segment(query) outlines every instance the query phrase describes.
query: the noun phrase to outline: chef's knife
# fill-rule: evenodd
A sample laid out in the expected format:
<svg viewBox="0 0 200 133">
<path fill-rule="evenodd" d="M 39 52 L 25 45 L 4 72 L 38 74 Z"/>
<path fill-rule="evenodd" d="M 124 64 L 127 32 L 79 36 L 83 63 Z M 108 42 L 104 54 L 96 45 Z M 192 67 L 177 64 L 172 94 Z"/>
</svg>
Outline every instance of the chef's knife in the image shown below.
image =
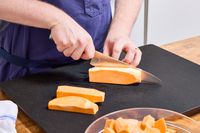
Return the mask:
<svg viewBox="0 0 200 133">
<path fill-rule="evenodd" d="M 94 58 L 92 59 L 90 63 L 92 66 L 99 67 L 115 67 L 130 68 L 130 67 L 135 69 L 139 69 L 141 72 L 141 79 L 142 83 L 153 83 L 160 84 L 161 82 L 161 80 L 159 78 L 152 74 L 141 69 L 137 68 L 134 67 L 124 62 L 111 57 L 103 54 L 97 51 L 96 50 Z"/>
</svg>

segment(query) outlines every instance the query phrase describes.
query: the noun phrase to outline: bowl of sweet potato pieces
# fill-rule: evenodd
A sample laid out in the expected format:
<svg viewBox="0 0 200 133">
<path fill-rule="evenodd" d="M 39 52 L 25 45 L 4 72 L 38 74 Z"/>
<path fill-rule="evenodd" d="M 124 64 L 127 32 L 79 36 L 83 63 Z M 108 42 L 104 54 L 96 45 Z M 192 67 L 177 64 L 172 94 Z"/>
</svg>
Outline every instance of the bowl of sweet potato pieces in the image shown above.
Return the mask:
<svg viewBox="0 0 200 133">
<path fill-rule="evenodd" d="M 98 119 L 92 123 L 90 125 L 86 130 L 85 133 L 200 133 L 200 125 L 194 120 L 182 114 L 172 111 L 164 109 L 152 108 L 129 108 L 131 109 L 126 109 L 113 112 L 103 116 Z"/>
</svg>

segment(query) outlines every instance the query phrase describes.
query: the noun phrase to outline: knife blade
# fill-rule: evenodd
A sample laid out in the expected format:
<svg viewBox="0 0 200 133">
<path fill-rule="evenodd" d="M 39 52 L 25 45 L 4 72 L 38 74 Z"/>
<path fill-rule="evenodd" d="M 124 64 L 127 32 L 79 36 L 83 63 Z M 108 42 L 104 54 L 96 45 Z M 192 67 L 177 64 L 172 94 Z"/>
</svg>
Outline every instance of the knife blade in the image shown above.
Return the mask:
<svg viewBox="0 0 200 133">
<path fill-rule="evenodd" d="M 92 66 L 99 67 L 113 67 L 130 68 L 139 69 L 141 72 L 141 77 L 142 83 L 148 83 L 153 84 L 151 83 L 160 84 L 161 82 L 161 80 L 159 78 L 152 74 L 139 68 L 137 68 L 126 63 L 122 61 L 116 59 L 109 56 L 105 55 L 104 54 L 97 51 L 95 51 L 95 54 L 93 58 L 90 63 Z"/>
<path fill-rule="evenodd" d="M 105 55 L 104 54 L 97 51 L 95 51 L 95 53 L 94 57 L 91 61 L 90 63 L 92 66 L 101 67 L 123 67 L 127 68 L 130 67 L 129 64 L 126 63 L 116 59 L 109 56 Z"/>
</svg>

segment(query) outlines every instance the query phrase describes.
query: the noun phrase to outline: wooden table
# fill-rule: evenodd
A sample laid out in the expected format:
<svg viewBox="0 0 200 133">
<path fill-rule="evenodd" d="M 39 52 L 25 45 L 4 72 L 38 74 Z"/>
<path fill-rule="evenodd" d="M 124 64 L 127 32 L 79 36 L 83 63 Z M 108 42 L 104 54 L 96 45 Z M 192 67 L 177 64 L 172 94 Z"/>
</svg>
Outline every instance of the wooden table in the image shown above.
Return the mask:
<svg viewBox="0 0 200 133">
<path fill-rule="evenodd" d="M 184 40 L 175 42 L 168 44 L 162 45 L 161 48 L 162 48 L 178 55 L 195 63 L 200 65 L 200 36 L 196 37 L 195 37 L 188 39 Z M 43 133 L 42 129 L 37 126 L 30 118 L 23 113 L 23 111 L 19 110 L 19 111 L 16 128 L 18 133 Z M 199 113 L 195 115 L 191 117 L 196 120 L 200 123 L 200 113 Z M 3 92 L 0 91 L 0 99 L 8 99 Z"/>
</svg>

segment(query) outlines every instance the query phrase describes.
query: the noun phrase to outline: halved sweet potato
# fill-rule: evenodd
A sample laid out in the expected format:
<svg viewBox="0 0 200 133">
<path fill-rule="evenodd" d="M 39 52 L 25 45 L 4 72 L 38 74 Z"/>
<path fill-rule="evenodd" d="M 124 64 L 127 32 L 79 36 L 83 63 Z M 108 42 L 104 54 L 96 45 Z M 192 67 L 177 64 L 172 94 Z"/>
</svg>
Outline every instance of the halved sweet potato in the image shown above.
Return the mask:
<svg viewBox="0 0 200 133">
<path fill-rule="evenodd" d="M 89 81 L 92 82 L 104 83 L 119 84 L 124 84 L 126 85 L 134 83 L 140 83 L 141 81 L 141 71 L 139 69 L 129 68 L 120 68 L 102 67 L 94 67 L 89 69 Z"/>
</svg>

